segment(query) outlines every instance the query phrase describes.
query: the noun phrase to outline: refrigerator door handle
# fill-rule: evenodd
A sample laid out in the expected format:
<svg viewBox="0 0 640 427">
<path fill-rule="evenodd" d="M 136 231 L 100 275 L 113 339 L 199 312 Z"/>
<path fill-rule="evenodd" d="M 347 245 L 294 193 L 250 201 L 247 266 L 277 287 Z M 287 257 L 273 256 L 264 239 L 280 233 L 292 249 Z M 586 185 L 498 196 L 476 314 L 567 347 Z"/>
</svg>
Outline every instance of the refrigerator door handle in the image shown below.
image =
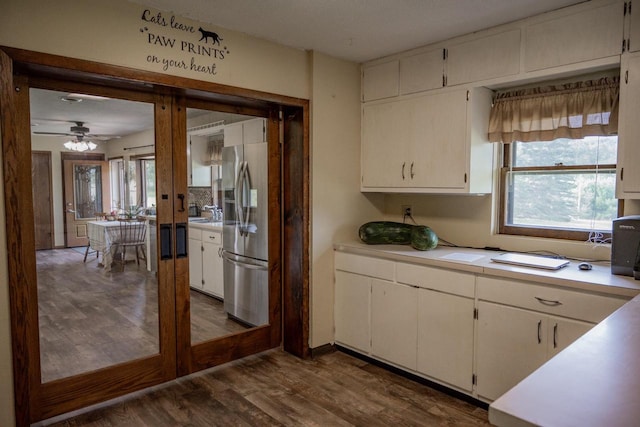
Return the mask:
<svg viewBox="0 0 640 427">
<path fill-rule="evenodd" d="M 246 210 L 243 214 L 244 223 L 243 226 L 245 236 L 248 236 L 249 232 L 250 213 L 251 205 L 251 182 L 248 162 L 245 162 L 245 166 L 244 170 L 243 179 L 242 191 L 245 192 L 245 185 L 248 190 L 248 202 L 246 206 Z"/>
<path fill-rule="evenodd" d="M 238 171 L 236 176 L 234 193 L 235 203 L 235 209 L 237 221 L 236 222 L 240 224 L 240 235 L 243 236 L 243 231 L 242 226 L 243 222 L 242 199 L 242 178 L 244 166 L 244 162 L 240 162 L 240 167 Z"/>
<path fill-rule="evenodd" d="M 243 268 L 254 270 L 266 270 L 269 268 L 268 267 L 260 265 L 253 264 L 240 262 L 227 255 L 225 251 L 223 249 L 222 255 L 223 259 L 233 264 L 234 265 L 239 266 Z"/>
</svg>

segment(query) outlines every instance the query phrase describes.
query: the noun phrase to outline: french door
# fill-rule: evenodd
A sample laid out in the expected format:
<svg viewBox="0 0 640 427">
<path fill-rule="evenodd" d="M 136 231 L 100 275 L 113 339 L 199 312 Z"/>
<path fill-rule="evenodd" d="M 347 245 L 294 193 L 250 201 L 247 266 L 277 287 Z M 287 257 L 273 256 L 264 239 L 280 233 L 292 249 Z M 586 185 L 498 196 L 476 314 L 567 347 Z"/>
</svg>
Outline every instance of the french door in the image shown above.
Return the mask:
<svg viewBox="0 0 640 427">
<path fill-rule="evenodd" d="M 2 82 L 0 97 L 3 116 L 2 136 L 7 213 L 12 327 L 15 372 L 25 376 L 16 380 L 17 425 L 24 425 L 99 402 L 254 353 L 278 346 L 281 341 L 281 205 L 281 157 L 277 107 L 263 102 L 242 106 L 219 102 L 216 97 L 200 90 L 176 96 L 165 89 L 129 85 L 105 86 L 101 78 L 88 74 L 70 81 L 36 73 L 13 75 L 10 61 L 0 51 Z M 212 203 L 216 187 L 212 171 L 210 190 L 189 186 L 188 132 L 193 116 L 225 114 L 232 119 L 263 118 L 265 123 L 266 167 L 268 171 L 268 260 L 267 321 L 257 325 L 237 323 L 222 331 L 210 322 L 216 315 L 228 324 L 222 298 L 192 289 L 189 278 L 190 262 L 205 253 L 189 251 L 189 238 L 196 233 L 189 220 L 189 203 L 200 203 L 193 193 L 210 191 Z M 50 144 L 54 153 L 65 140 L 33 131 L 34 122 L 42 113 L 38 108 L 50 100 L 72 93 L 82 98 L 83 108 L 90 108 L 94 96 L 118 103 L 120 107 L 143 111 L 146 122 L 132 134 L 120 135 L 97 144 L 107 157 L 122 158 L 135 171 L 136 158 L 152 159 L 156 169 L 145 173 L 155 175 L 154 197 L 137 198 L 135 206 L 119 203 L 113 191 L 101 185 L 102 199 L 98 202 L 92 189 L 84 193 L 91 211 L 100 207 L 114 217 L 112 223 L 102 217 L 88 223 L 86 232 L 92 243 L 78 248 L 35 252 L 33 211 L 39 202 L 32 197 L 29 167 L 31 151 Z M 146 220 L 145 260 L 128 259 L 120 249 L 115 223 L 135 208 L 135 214 Z M 93 116 L 91 133 L 98 133 L 99 119 Z M 70 192 L 89 182 L 71 182 Z M 100 180 L 115 180 L 100 170 Z M 95 169 L 92 177 L 79 177 L 96 183 Z M 129 176 L 139 187 L 145 181 Z M 66 120 L 81 121 L 82 116 Z"/>
</svg>

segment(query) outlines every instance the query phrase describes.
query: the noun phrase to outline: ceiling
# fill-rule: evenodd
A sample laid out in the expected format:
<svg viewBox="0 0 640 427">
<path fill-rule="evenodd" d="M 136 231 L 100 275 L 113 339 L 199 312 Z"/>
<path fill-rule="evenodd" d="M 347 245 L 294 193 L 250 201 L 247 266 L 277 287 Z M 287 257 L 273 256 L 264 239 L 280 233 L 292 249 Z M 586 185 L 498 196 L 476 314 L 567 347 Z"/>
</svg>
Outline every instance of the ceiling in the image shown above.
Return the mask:
<svg viewBox="0 0 640 427">
<path fill-rule="evenodd" d="M 134 3 L 168 12 L 222 28 L 240 32 L 291 47 L 308 50 L 315 50 L 339 58 L 350 60 L 359 63 L 517 20 L 584 1 L 580 0 L 179 0 L 129 0 Z"/>
<path fill-rule="evenodd" d="M 498 25 L 581 2 L 577 0 L 183 0 L 129 0 L 141 5 L 213 25 L 220 28 L 233 30 L 295 48 L 318 51 L 335 57 L 358 62 L 362 62 Z M 148 128 L 153 116 L 149 105 L 125 101 L 84 99 L 77 103 L 61 101 L 66 93 L 32 89 L 32 132 L 68 133 L 74 122 L 83 122 L 91 134 L 124 136 Z"/>
</svg>

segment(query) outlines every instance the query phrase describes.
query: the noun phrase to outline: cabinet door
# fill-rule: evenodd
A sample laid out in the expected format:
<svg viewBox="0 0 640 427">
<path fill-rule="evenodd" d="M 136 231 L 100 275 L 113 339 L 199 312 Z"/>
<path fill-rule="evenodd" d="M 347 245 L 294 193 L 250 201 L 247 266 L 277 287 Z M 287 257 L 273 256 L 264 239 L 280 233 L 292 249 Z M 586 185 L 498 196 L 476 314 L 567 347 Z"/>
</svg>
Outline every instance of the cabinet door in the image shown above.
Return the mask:
<svg viewBox="0 0 640 427">
<path fill-rule="evenodd" d="M 200 290 L 202 289 L 202 243 L 200 239 L 188 238 L 189 268 L 189 283 L 191 287 Z"/>
<path fill-rule="evenodd" d="M 488 36 L 451 46 L 447 48 L 446 73 L 446 82 L 447 86 L 518 74 L 520 67 L 520 29 L 516 29 Z"/>
<path fill-rule="evenodd" d="M 496 304 L 480 301 L 478 307 L 477 339 L 476 356 L 477 393 L 481 397 L 494 400 L 510 389 L 540 366 L 546 361 L 547 337 L 547 321 L 546 316 L 524 310 Z"/>
<path fill-rule="evenodd" d="M 627 40 L 627 51 L 632 52 L 640 51 L 640 10 L 637 6 L 633 9 L 630 7 L 627 9 L 625 4 L 625 11 L 627 11 L 629 16 L 629 32 Z M 629 6 L 631 3 L 629 1 Z"/>
<path fill-rule="evenodd" d="M 590 330 L 595 325 L 590 323 L 574 320 L 561 318 L 550 316 L 548 320 L 548 346 L 547 357 L 550 358 L 554 356 Z"/>
<path fill-rule="evenodd" d="M 399 81 L 399 62 L 396 60 L 395 60 L 371 66 L 365 66 L 363 69 L 363 82 L 362 87 L 363 93 L 362 98 L 364 102 L 396 96 L 398 95 Z"/>
<path fill-rule="evenodd" d="M 640 162 L 640 144 L 638 144 L 638 135 L 640 135 L 640 53 L 623 56 L 623 64 L 620 88 L 620 99 L 618 149 L 618 168 L 616 194 L 618 198 L 640 199 L 640 168 L 637 167 Z"/>
<path fill-rule="evenodd" d="M 409 137 L 407 122 L 411 113 L 408 108 L 408 101 L 395 101 L 375 104 L 366 104 L 363 108 L 362 127 L 361 160 L 362 188 L 402 187 L 408 179 L 407 148 Z"/>
<path fill-rule="evenodd" d="M 409 131 L 407 139 L 410 143 L 410 158 L 408 162 L 408 173 L 409 183 L 405 186 L 425 188 L 431 188 L 464 189 L 469 151 L 466 137 L 467 111 L 467 90 L 455 91 L 428 95 L 411 99 L 406 116 L 408 120 L 406 125 Z"/>
<path fill-rule="evenodd" d="M 220 298 L 223 298 L 223 263 L 219 253 L 221 245 L 217 243 L 212 243 L 206 240 L 203 240 L 202 245 L 203 249 L 202 256 L 202 266 L 203 288 L 204 291 Z M 221 233 L 215 233 L 219 235 Z"/>
<path fill-rule="evenodd" d="M 211 186 L 211 167 L 208 162 L 208 158 L 207 137 L 192 135 L 190 138 L 190 152 L 191 180 L 191 186 Z"/>
<path fill-rule="evenodd" d="M 443 87 L 444 66 L 443 49 L 435 50 L 414 55 L 400 59 L 400 94 L 402 95 Z"/>
<path fill-rule="evenodd" d="M 567 15 L 556 17 L 546 21 L 535 23 L 527 27 L 525 31 L 524 52 L 524 63 L 525 71 L 532 71 L 607 57 L 621 54 L 623 34 L 623 14 L 621 10 L 622 4 L 616 1 L 606 5 Z"/>
<path fill-rule="evenodd" d="M 258 143 L 266 141 L 265 135 L 266 129 L 266 120 L 262 118 L 256 118 L 258 119 L 253 119 L 242 122 L 243 126 L 243 141 L 245 144 L 254 143 Z"/>
<path fill-rule="evenodd" d="M 340 271 L 335 271 L 335 298 L 334 311 L 335 329 L 335 342 L 346 346 L 369 353 L 370 349 L 370 313 L 371 281 L 368 277 Z"/>
<path fill-rule="evenodd" d="M 414 370 L 416 369 L 417 339 L 417 288 L 406 286 L 384 281 L 372 279 L 371 308 L 371 354 L 401 366 Z"/>
<path fill-rule="evenodd" d="M 417 370 L 429 376 L 468 391 L 472 391 L 472 378 L 474 321 L 473 317 L 474 305 L 474 299 L 461 297 L 424 289 L 418 289 Z"/>
<path fill-rule="evenodd" d="M 243 127 L 242 122 L 233 123 L 225 126 L 224 129 L 224 147 L 230 146 L 241 145 L 243 142 Z"/>
</svg>

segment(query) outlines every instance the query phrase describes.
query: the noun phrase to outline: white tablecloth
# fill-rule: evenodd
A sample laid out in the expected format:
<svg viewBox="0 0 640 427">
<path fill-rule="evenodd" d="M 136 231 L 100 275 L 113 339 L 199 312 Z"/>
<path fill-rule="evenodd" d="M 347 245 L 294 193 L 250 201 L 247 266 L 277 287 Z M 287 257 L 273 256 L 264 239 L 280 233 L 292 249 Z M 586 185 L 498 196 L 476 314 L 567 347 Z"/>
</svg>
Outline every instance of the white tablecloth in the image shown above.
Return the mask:
<svg viewBox="0 0 640 427">
<path fill-rule="evenodd" d="M 87 223 L 87 231 L 91 249 L 98 251 L 102 254 L 102 263 L 104 266 L 105 270 L 110 271 L 116 247 L 114 243 L 118 241 L 120 234 L 120 222 L 116 220 L 117 221 L 91 221 Z"/>
</svg>

